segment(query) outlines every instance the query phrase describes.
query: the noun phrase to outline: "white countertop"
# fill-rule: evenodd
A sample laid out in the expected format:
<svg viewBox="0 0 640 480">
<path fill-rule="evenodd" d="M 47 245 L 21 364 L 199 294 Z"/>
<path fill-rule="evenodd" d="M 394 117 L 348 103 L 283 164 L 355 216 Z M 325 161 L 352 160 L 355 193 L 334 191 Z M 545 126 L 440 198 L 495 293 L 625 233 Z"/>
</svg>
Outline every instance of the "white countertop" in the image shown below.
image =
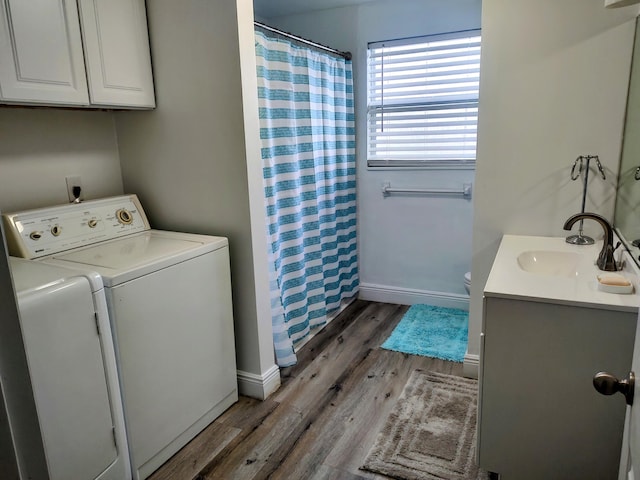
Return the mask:
<svg viewBox="0 0 640 480">
<path fill-rule="evenodd" d="M 619 273 L 628 279 L 634 285 L 634 294 L 617 294 L 602 292 L 597 289 L 597 275 L 604 273 L 594 265 L 602 246 L 602 240 L 588 246 L 579 246 L 567 244 L 564 237 L 549 237 L 506 235 L 503 237 L 484 290 L 485 297 L 513 298 L 531 301 L 580 306 L 590 308 L 636 312 L 640 303 L 638 270 L 627 254 L 624 269 Z M 527 251 L 575 252 L 581 255 L 575 276 L 565 277 L 527 272 L 520 268 L 517 259 L 520 254 Z M 616 250 L 616 260 L 619 254 Z"/>
</svg>

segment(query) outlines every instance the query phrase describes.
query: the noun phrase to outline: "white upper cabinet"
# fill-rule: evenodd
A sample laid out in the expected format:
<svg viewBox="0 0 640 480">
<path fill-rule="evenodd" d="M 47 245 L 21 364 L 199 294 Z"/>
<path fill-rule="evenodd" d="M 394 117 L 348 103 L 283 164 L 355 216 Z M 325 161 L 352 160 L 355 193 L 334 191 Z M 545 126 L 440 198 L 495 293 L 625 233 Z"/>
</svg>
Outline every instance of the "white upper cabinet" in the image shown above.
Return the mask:
<svg viewBox="0 0 640 480">
<path fill-rule="evenodd" d="M 0 93 L 3 100 L 12 103 L 39 103 L 73 105 L 88 105 L 89 103 L 77 6 L 75 1 L 55 0 L 1 0 L 0 19 Z"/>
<path fill-rule="evenodd" d="M 110 106 L 125 105 L 143 107 L 155 107 L 149 43 L 144 1 L 132 0 L 79 0 L 80 14 L 90 98 L 92 104 Z"/>
<path fill-rule="evenodd" d="M 155 104 L 144 0 L 0 0 L 0 103 L 88 106 L 111 108 L 153 108 Z"/>
</svg>

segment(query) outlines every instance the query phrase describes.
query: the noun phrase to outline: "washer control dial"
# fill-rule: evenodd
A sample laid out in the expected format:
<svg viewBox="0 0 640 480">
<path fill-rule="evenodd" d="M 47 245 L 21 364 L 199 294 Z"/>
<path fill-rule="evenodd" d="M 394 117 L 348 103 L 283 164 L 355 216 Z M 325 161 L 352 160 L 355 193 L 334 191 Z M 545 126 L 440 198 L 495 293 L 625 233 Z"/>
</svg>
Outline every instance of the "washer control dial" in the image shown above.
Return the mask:
<svg viewBox="0 0 640 480">
<path fill-rule="evenodd" d="M 119 223 L 123 224 L 124 225 L 128 225 L 132 223 L 133 221 L 133 216 L 130 211 L 125 208 L 122 208 L 116 211 L 116 217 Z"/>
<path fill-rule="evenodd" d="M 42 238 L 43 231 L 34 231 L 30 233 L 29 236 L 31 239 L 36 241 Z"/>
<path fill-rule="evenodd" d="M 60 235 L 62 231 L 62 227 L 58 225 L 53 225 L 55 226 L 51 227 L 50 231 L 53 236 L 56 237 Z"/>
<path fill-rule="evenodd" d="M 90 219 L 87 223 L 90 228 L 95 228 L 97 226 L 98 222 L 98 220 L 94 219 Z"/>
</svg>

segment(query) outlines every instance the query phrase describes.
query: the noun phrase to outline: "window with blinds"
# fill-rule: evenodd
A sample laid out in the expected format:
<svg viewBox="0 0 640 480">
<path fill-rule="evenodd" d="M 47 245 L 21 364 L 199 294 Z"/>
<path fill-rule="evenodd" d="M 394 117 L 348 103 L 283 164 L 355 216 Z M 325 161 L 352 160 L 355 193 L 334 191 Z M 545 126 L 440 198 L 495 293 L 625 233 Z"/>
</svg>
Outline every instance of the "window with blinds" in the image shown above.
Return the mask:
<svg viewBox="0 0 640 480">
<path fill-rule="evenodd" d="M 471 167 L 475 166 L 477 129 L 481 39 L 480 29 L 439 35 L 401 40 L 372 43 L 368 45 L 368 167 Z"/>
</svg>

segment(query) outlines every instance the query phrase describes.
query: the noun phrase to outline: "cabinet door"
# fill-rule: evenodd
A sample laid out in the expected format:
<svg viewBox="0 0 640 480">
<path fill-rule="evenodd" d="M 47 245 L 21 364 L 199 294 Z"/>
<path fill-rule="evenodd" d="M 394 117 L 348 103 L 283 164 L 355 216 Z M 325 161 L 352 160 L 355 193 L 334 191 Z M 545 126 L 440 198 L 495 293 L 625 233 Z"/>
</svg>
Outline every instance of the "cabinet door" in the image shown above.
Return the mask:
<svg viewBox="0 0 640 480">
<path fill-rule="evenodd" d="M 145 108 L 151 108 L 155 106 L 148 33 L 144 0 L 80 0 L 79 2 L 91 103 L 95 105 L 112 106 L 131 106 Z"/>
<path fill-rule="evenodd" d="M 502 480 L 562 480 L 569 479 L 592 480 L 611 480 L 616 478 L 620 459 L 621 434 L 625 413 L 624 400 L 614 401 L 597 393 L 592 384 L 593 376 L 604 364 L 619 376 L 625 375 L 630 365 L 635 334 L 636 313 L 621 312 L 491 297 L 485 297 L 479 429 L 479 463 L 482 468 L 499 473 Z"/>
<path fill-rule="evenodd" d="M 0 0 L 0 66 L 0 96 L 5 103 L 36 103 L 78 105 L 85 105 L 89 104 L 78 15 L 76 0 Z"/>
</svg>

